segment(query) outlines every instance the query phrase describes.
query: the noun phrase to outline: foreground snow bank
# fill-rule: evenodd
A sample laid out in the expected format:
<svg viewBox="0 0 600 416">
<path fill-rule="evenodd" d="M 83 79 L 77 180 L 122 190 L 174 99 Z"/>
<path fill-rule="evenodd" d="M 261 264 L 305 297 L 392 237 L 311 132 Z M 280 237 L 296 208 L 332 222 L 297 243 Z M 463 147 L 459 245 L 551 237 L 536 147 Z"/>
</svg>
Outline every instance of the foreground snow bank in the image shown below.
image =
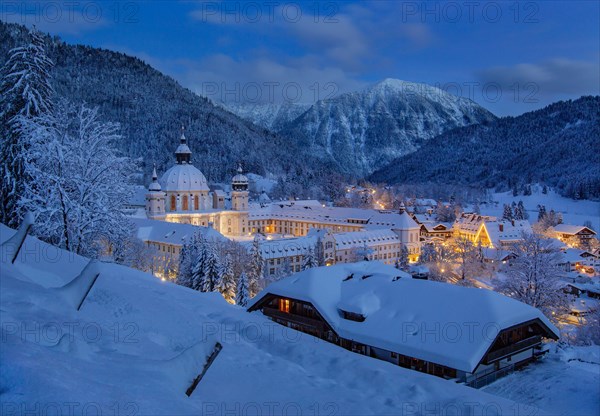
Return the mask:
<svg viewBox="0 0 600 416">
<path fill-rule="evenodd" d="M 440 379 L 349 352 L 330 344 L 275 324 L 258 313 L 249 314 L 240 308 L 228 305 L 218 294 L 202 294 L 158 280 L 147 274 L 112 264 L 97 263 L 98 278 L 79 311 L 56 291 L 81 273 L 89 261 L 28 237 L 15 264 L 9 263 L 3 250 L 0 267 L 0 322 L 1 334 L 0 375 L 1 415 L 30 414 L 176 415 L 189 414 L 308 414 L 312 415 L 381 414 L 409 415 L 430 414 L 513 414 L 517 408 L 520 414 L 539 414 L 538 410 Z M 223 343 L 223 349 L 191 396 L 187 397 L 184 392 L 201 370 L 216 341 Z M 0 225 L 0 242 L 7 241 L 15 232 Z"/>
</svg>

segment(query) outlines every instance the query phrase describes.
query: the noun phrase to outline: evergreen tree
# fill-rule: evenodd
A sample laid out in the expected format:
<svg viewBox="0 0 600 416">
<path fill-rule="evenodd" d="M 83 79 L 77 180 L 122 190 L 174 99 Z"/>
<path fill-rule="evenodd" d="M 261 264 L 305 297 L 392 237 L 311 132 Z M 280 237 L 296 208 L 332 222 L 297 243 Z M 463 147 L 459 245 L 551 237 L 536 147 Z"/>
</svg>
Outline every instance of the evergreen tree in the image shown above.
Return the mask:
<svg viewBox="0 0 600 416">
<path fill-rule="evenodd" d="M 409 252 L 407 247 L 403 244 L 401 248 L 398 261 L 398 265 L 397 267 L 398 269 L 406 271 L 408 267 L 409 263 Z"/>
<path fill-rule="evenodd" d="M 36 117 L 51 113 L 52 107 L 51 98 L 53 94 L 50 73 L 53 63 L 46 55 L 44 40 L 39 32 L 35 29 L 30 32 L 31 41 L 29 45 L 16 48 L 10 51 L 10 56 L 0 71 L 0 138 L 0 221 L 12 227 L 16 227 L 20 221 L 21 211 L 19 200 L 23 194 L 26 185 L 31 179 L 26 168 L 29 150 L 29 138 L 23 133 L 23 123 Z"/>
<path fill-rule="evenodd" d="M 260 241 L 257 235 L 253 242 L 250 254 L 251 259 L 250 270 L 247 276 L 248 280 L 249 290 L 250 296 L 255 296 L 260 290 L 260 285 L 264 278 L 264 259 L 263 259 L 260 247 Z"/>
<path fill-rule="evenodd" d="M 547 185 L 543 185 L 542 192 L 544 194 L 548 194 L 548 189 Z"/>
<path fill-rule="evenodd" d="M 221 267 L 219 274 L 219 278 L 216 285 L 216 290 L 221 293 L 226 300 L 231 303 L 234 301 L 235 295 L 235 286 L 236 286 L 234 277 L 233 264 L 232 259 L 230 254 L 227 254 L 222 262 Z"/>
<path fill-rule="evenodd" d="M 542 222 L 542 221 L 546 215 L 546 207 L 543 205 L 538 205 L 538 222 Z"/>
<path fill-rule="evenodd" d="M 510 205 L 506 204 L 504 204 L 502 219 L 505 220 L 510 221 L 514 219 L 513 211 Z"/>
<path fill-rule="evenodd" d="M 203 261 L 204 269 L 204 276 L 200 290 L 203 292 L 212 292 L 216 290 L 216 287 L 219 280 L 219 273 L 221 269 L 219 262 L 218 254 L 214 243 L 206 244 L 206 255 L 204 263 Z"/>
<path fill-rule="evenodd" d="M 313 247 L 309 247 L 309 248 L 306 253 L 303 257 L 302 270 L 306 270 L 310 268 L 318 267 L 318 266 Z"/>
<path fill-rule="evenodd" d="M 251 298 L 250 293 L 249 283 L 246 275 L 243 271 L 238 279 L 236 291 L 236 304 L 245 308 Z"/>
<path fill-rule="evenodd" d="M 207 257 L 207 247 L 206 242 L 203 236 L 199 234 L 195 242 L 192 264 L 192 274 L 191 278 L 192 284 L 192 289 L 199 291 L 202 291 L 205 286 L 205 273 L 206 269 L 205 265 Z"/>
</svg>

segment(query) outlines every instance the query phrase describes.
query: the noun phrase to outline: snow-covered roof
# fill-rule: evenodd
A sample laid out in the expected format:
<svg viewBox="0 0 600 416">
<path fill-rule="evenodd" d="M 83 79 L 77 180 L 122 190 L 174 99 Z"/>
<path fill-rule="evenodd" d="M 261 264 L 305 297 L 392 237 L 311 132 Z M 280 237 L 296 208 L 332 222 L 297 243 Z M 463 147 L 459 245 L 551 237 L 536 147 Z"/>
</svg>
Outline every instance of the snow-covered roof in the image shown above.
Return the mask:
<svg viewBox="0 0 600 416">
<path fill-rule="evenodd" d="M 137 228 L 137 237 L 143 241 L 149 241 L 182 246 L 192 236 L 199 231 L 203 234 L 205 238 L 216 240 L 225 240 L 225 237 L 212 228 L 208 227 L 195 226 L 195 225 L 140 218 L 131 218 L 131 220 Z"/>
<path fill-rule="evenodd" d="M 336 225 L 350 224 L 361 225 L 367 228 L 388 228 L 404 230 L 409 229 L 420 229 L 419 225 L 413 220 L 409 214 L 405 212 L 401 214 L 391 211 L 380 211 L 372 209 L 364 209 L 340 207 L 324 207 L 316 201 L 284 201 L 279 202 L 273 202 L 260 207 L 256 207 L 250 210 L 249 215 L 250 220 L 255 220 L 277 218 L 287 218 Z"/>
<path fill-rule="evenodd" d="M 566 224 L 559 224 L 555 226 L 554 225 L 553 229 L 555 232 L 563 234 L 569 234 L 574 235 L 580 232 L 585 229 L 589 230 L 594 234 L 596 233 L 595 232 L 587 227 L 583 226 Z"/>
<path fill-rule="evenodd" d="M 307 236 L 305 237 L 271 240 L 264 239 L 260 241 L 260 248 L 262 256 L 264 260 L 303 255 L 311 248 L 315 248 L 318 238 L 317 236 Z M 243 243 L 246 247 L 249 250 L 253 243 L 252 241 L 244 242 Z"/>
<path fill-rule="evenodd" d="M 164 173 L 160 180 L 160 184 L 163 191 L 170 192 L 183 192 L 210 191 L 205 177 L 200 170 L 190 164 L 176 164 Z"/>
<path fill-rule="evenodd" d="M 579 262 L 585 260 L 584 254 L 586 253 L 593 257 L 594 255 L 588 251 L 572 248 L 568 248 L 561 253 L 562 260 L 564 263 L 568 262 L 572 263 Z"/>
<path fill-rule="evenodd" d="M 525 220 L 515 220 L 513 221 L 485 221 L 485 226 L 491 241 L 496 246 L 504 242 L 515 242 L 521 239 L 524 233 L 530 234 L 532 231 L 529 221 Z"/>
<path fill-rule="evenodd" d="M 373 230 L 339 233 L 333 235 L 336 245 L 336 249 L 340 250 L 358 247 L 363 247 L 365 243 L 370 246 L 384 244 L 399 244 L 401 241 L 397 233 L 390 229 L 375 229 Z"/>
<path fill-rule="evenodd" d="M 270 285 L 252 300 L 249 309 L 270 293 L 312 303 L 336 333 L 341 337 L 468 372 L 473 372 L 491 345 L 500 330 L 532 320 L 538 319 L 558 336 L 559 332 L 539 310 L 490 290 L 464 287 L 443 283 L 413 279 L 405 273 L 376 261 L 334 265 L 310 269 L 290 276 Z M 363 323 L 342 318 L 340 311 L 350 308 L 352 313 L 358 311 L 366 317 Z"/>
</svg>

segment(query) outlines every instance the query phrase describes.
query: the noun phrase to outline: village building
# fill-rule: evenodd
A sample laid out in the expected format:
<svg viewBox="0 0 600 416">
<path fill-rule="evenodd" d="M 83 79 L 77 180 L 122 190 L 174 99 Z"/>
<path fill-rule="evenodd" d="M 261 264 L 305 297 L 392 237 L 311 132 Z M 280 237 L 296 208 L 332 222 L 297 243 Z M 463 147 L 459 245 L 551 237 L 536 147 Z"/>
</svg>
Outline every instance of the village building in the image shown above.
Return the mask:
<svg viewBox="0 0 600 416">
<path fill-rule="evenodd" d="M 566 272 L 578 272 L 594 274 L 598 270 L 600 270 L 600 260 L 599 256 L 589 251 L 572 248 L 568 248 L 561 252 L 561 259 L 558 266 L 562 267 Z"/>
<path fill-rule="evenodd" d="M 377 261 L 372 261 L 309 269 L 269 285 L 250 302 L 248 311 L 260 311 L 275 322 L 325 340 L 357 353 L 387 361 L 411 369 L 479 387 L 529 363 L 542 353 L 540 349 L 543 338 L 557 339 L 560 333 L 539 310 L 492 291 L 415 279 L 408 274 Z"/>
<path fill-rule="evenodd" d="M 553 237 L 572 247 L 589 247 L 593 238 L 596 236 L 596 232 L 588 227 L 575 225 L 563 224 L 559 224 L 549 229 Z"/>
<path fill-rule="evenodd" d="M 136 229 L 136 235 L 138 239 L 142 241 L 147 248 L 152 249 L 147 255 L 152 258 L 148 259 L 153 267 L 151 271 L 155 276 L 172 279 L 174 276 L 166 276 L 165 269 L 175 275 L 178 269 L 180 253 L 182 248 L 194 234 L 200 232 L 207 241 L 227 241 L 224 237 L 215 230 L 209 227 L 200 227 L 188 224 L 154 220 L 142 218 L 130 218 Z"/>
<path fill-rule="evenodd" d="M 473 213 L 464 213 L 454 222 L 454 237 L 469 240 L 475 245 L 480 245 L 481 247 L 505 249 L 510 249 L 513 245 L 521 240 L 524 233 L 530 234 L 532 231 L 529 221 L 525 220 L 499 220 L 495 217 L 491 216 L 485 216 Z"/>
</svg>

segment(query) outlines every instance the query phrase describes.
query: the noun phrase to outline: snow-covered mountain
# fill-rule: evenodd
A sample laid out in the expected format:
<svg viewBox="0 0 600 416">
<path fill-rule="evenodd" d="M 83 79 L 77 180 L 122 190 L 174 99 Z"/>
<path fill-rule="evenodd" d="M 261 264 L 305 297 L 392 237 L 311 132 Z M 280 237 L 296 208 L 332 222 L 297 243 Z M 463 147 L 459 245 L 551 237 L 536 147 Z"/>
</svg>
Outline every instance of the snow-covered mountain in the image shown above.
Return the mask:
<svg viewBox="0 0 600 416">
<path fill-rule="evenodd" d="M 280 133 L 293 139 L 303 147 L 308 147 L 318 156 L 336 163 L 340 171 L 356 177 L 362 177 L 385 165 L 395 158 L 415 151 L 431 138 L 451 129 L 473 124 L 485 123 L 495 120 L 495 116 L 471 100 L 452 95 L 432 86 L 393 79 L 386 79 L 361 91 L 342 94 L 336 98 L 318 101 L 300 116 L 279 129 Z"/>
<path fill-rule="evenodd" d="M 411 155 L 400 157 L 371 175 L 371 181 L 390 184 L 401 183 L 426 183 L 476 185 L 488 188 L 499 186 L 504 189 L 521 186 L 525 183 L 539 182 L 556 187 L 561 194 L 576 199 L 596 198 L 600 196 L 600 169 L 597 156 L 600 152 L 600 96 L 586 96 L 578 99 L 558 102 L 539 110 L 526 113 L 517 117 L 504 117 L 486 125 L 475 125 L 449 131 L 428 142 L 420 149 Z"/>
<path fill-rule="evenodd" d="M 255 124 L 273 131 L 278 131 L 297 118 L 312 106 L 307 103 L 298 103 L 286 101 L 282 103 L 229 103 L 221 104 L 224 108 L 232 112 L 242 118 Z"/>
</svg>

